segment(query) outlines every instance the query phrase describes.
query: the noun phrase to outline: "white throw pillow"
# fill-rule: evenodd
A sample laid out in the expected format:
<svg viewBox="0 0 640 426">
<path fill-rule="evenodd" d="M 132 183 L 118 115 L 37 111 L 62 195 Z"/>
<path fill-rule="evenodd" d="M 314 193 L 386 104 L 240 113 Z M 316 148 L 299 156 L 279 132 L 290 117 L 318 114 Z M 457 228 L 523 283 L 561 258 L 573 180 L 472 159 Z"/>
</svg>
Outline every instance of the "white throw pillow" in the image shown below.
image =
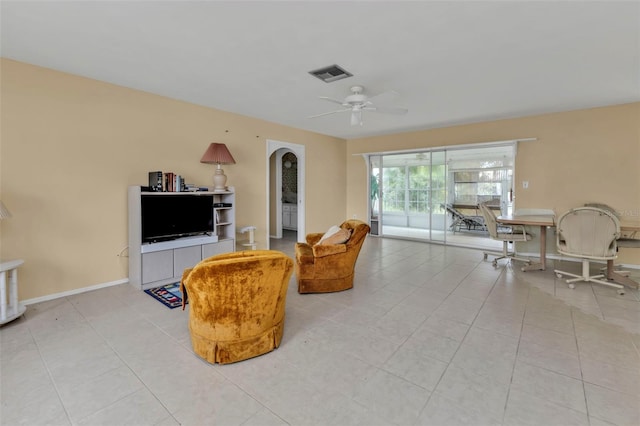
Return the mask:
<svg viewBox="0 0 640 426">
<path fill-rule="evenodd" d="M 340 232 L 341 228 L 338 226 L 334 225 L 324 234 L 318 242 L 317 244 L 320 244 L 325 240 L 335 234 L 339 232 Z"/>
<path fill-rule="evenodd" d="M 320 242 L 316 245 L 331 245 L 344 244 L 350 239 L 351 235 L 351 229 L 340 229 L 339 231 Z"/>
</svg>

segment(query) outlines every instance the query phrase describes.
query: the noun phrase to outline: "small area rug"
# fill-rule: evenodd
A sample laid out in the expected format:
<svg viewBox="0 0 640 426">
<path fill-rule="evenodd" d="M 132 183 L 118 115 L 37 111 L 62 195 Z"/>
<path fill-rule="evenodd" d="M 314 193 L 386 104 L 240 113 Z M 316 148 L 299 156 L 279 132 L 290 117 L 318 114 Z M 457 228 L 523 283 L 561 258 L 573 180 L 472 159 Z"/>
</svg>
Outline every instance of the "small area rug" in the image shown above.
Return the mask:
<svg viewBox="0 0 640 426">
<path fill-rule="evenodd" d="M 182 301 L 180 289 L 180 282 L 170 284 L 152 289 L 143 290 L 148 294 L 168 307 L 168 308 L 173 309 L 182 305 Z"/>
</svg>

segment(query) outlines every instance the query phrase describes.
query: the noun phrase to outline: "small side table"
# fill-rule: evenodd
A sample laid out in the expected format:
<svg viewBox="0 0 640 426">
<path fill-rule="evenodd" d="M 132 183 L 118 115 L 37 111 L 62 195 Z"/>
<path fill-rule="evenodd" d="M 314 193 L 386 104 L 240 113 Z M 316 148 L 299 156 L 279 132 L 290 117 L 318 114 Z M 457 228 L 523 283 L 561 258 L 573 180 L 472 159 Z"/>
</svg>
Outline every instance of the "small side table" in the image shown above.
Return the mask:
<svg viewBox="0 0 640 426">
<path fill-rule="evenodd" d="M 23 260 L 19 259 L 0 262 L 0 324 L 4 324 L 20 317 L 25 312 L 26 307 L 18 302 L 17 272 L 17 268 L 23 264 Z"/>
<path fill-rule="evenodd" d="M 241 243 L 243 250 L 256 250 L 257 246 L 257 243 L 255 242 L 254 235 L 254 231 L 256 230 L 256 226 L 247 226 L 240 229 L 240 233 L 244 234 L 245 233 L 249 232 L 249 240 Z"/>
</svg>

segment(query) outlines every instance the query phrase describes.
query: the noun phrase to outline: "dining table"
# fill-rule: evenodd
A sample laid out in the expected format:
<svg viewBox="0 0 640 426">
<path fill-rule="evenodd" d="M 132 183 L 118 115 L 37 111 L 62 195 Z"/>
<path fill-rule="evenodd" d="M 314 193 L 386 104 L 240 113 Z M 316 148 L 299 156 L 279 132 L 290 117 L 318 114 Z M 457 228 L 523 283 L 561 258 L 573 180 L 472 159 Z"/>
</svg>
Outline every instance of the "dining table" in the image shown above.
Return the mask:
<svg viewBox="0 0 640 426">
<path fill-rule="evenodd" d="M 539 261 L 521 267 L 522 271 L 542 270 L 546 270 L 546 228 L 555 226 L 555 215 L 502 215 L 497 217 L 496 221 L 501 224 L 508 225 L 538 226 L 540 230 L 540 248 Z M 626 237 L 618 240 L 618 247 L 633 247 L 640 248 L 640 239 L 636 239 L 640 231 L 640 223 L 632 222 L 620 222 L 620 230 Z M 606 275 L 608 280 L 636 289 L 640 288 L 640 284 L 627 276 L 627 274 L 617 271 L 614 264 L 614 260 L 607 260 Z"/>
<path fill-rule="evenodd" d="M 555 226 L 555 216 L 550 214 L 545 214 L 543 215 L 501 215 L 496 218 L 496 220 L 499 224 L 508 225 L 538 226 L 540 230 L 540 248 L 539 261 L 531 263 L 522 267 L 521 271 L 544 270 L 546 269 L 546 228 Z"/>
</svg>

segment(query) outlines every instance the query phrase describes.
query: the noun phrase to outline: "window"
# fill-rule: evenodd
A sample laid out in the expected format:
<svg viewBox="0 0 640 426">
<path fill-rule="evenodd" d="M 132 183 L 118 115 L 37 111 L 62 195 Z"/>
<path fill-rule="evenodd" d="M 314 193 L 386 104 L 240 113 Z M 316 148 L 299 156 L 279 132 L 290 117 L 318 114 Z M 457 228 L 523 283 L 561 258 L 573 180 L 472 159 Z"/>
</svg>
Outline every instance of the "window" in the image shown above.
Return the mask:
<svg viewBox="0 0 640 426">
<path fill-rule="evenodd" d="M 403 165 L 399 167 L 383 167 L 383 211 L 388 213 L 393 212 L 398 212 L 403 213 L 405 210 L 406 190 L 406 169 Z"/>
<path fill-rule="evenodd" d="M 429 199 L 429 192 L 430 170 L 429 166 L 422 165 L 420 166 L 412 166 L 408 167 L 408 187 L 407 189 L 409 202 L 408 211 L 410 213 L 424 213 L 428 211 Z"/>
<path fill-rule="evenodd" d="M 457 171 L 453 173 L 454 181 L 454 189 L 453 204 L 462 205 L 475 205 L 489 201 L 494 201 L 499 204 L 503 193 L 503 189 L 507 189 L 512 177 L 512 169 L 501 168 L 500 169 L 482 170 L 471 170 Z"/>
</svg>

